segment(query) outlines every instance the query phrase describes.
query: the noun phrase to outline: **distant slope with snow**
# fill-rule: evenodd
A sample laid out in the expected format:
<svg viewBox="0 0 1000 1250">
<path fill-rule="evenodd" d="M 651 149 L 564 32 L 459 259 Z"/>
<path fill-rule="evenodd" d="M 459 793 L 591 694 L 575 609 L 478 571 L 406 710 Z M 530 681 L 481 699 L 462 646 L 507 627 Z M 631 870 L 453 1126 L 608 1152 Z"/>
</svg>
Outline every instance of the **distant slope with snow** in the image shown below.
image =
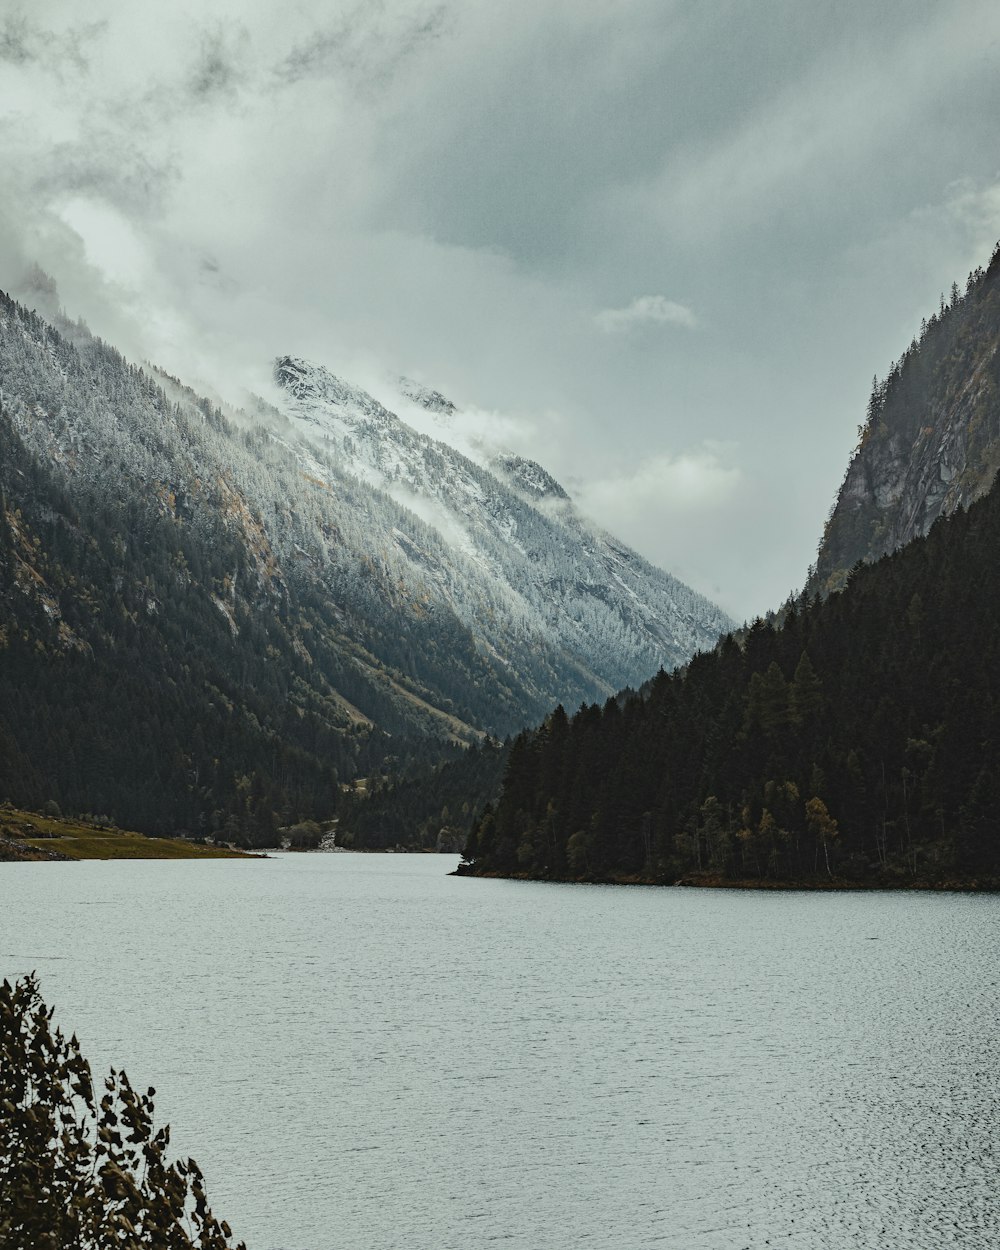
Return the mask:
<svg viewBox="0 0 1000 1250">
<path fill-rule="evenodd" d="M 583 519 L 560 484 L 537 463 L 515 455 L 496 455 L 488 466 L 474 461 L 448 443 L 415 431 L 371 396 L 319 366 L 288 355 L 277 362 L 275 376 L 286 397 L 282 409 L 297 434 L 296 445 L 365 481 L 426 521 L 450 551 L 448 560 L 435 566 L 436 583 L 461 621 L 505 664 L 516 669 L 525 643 L 535 655 L 548 655 L 551 669 L 566 686 L 551 685 L 549 700 L 591 698 L 643 681 L 660 666 L 671 668 L 687 660 L 695 650 L 709 648 L 731 623 L 721 609 Z M 456 420 L 456 408 L 437 392 L 413 391 L 448 418 L 441 432 L 445 436 Z M 422 575 L 430 569 L 425 552 L 397 543 Z"/>
</svg>

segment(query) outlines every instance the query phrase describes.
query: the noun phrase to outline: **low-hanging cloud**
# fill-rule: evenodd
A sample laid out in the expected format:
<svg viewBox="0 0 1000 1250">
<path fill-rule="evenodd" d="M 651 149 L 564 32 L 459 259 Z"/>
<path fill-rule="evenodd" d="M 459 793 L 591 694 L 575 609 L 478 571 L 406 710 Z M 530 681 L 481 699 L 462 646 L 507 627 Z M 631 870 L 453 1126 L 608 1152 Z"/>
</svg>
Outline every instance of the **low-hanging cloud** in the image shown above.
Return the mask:
<svg viewBox="0 0 1000 1250">
<path fill-rule="evenodd" d="M 665 568 L 717 602 L 737 618 L 743 615 L 745 587 L 740 584 L 738 572 L 741 556 L 737 543 L 724 537 L 739 532 L 740 518 L 751 525 L 755 521 L 737 446 L 706 443 L 675 454 L 653 454 L 595 480 L 574 483 L 574 497 L 582 511 L 606 529 L 632 545 L 651 562 Z"/>
<path fill-rule="evenodd" d="M 668 299 L 662 295 L 645 295 L 634 299 L 627 307 L 603 309 L 595 317 L 595 321 L 600 329 L 609 334 L 625 333 L 639 327 L 649 325 L 669 325 L 693 328 L 699 323 L 692 310 L 684 305 Z"/>
<path fill-rule="evenodd" d="M 384 89 L 398 68 L 424 44 L 438 39 L 445 27 L 447 11 L 444 5 L 426 5 L 418 1 L 414 6 L 392 6 L 361 4 L 341 14 L 298 41 L 274 68 L 275 79 L 285 87 L 304 80 L 347 77 L 357 89 L 368 91 Z"/>
<path fill-rule="evenodd" d="M 599 516 L 640 517 L 652 509 L 687 517 L 725 502 L 739 485 L 742 475 L 739 467 L 724 462 L 723 455 L 737 450 L 717 447 L 710 444 L 675 455 L 657 454 L 624 471 L 588 482 L 578 492 L 578 497 L 585 510 Z"/>
<path fill-rule="evenodd" d="M 200 51 L 189 78 L 190 91 L 195 97 L 206 101 L 221 98 L 236 100 L 239 89 L 247 83 L 247 62 L 251 38 L 245 27 L 227 28 L 220 26 L 202 34 Z"/>
<path fill-rule="evenodd" d="M 106 30 L 106 23 L 102 21 L 75 23 L 60 31 L 55 31 L 29 19 L 22 9 L 16 9 L 0 19 L 0 61 L 15 66 L 25 66 L 43 62 L 61 72 L 68 68 L 80 74 L 88 68 L 88 46 Z"/>
<path fill-rule="evenodd" d="M 38 35 L 30 26 L 22 13 L 16 13 L 5 17 L 0 28 L 0 60 L 15 64 L 24 64 L 35 59 L 38 54 L 35 46 Z"/>
</svg>

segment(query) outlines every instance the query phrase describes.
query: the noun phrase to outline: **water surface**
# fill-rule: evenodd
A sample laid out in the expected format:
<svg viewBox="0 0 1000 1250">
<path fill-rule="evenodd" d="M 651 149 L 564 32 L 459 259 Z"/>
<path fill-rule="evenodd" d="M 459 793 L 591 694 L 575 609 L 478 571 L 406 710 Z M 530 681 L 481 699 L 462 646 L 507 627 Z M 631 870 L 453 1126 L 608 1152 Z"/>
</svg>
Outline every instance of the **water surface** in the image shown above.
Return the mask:
<svg viewBox="0 0 1000 1250">
<path fill-rule="evenodd" d="M 982 1247 L 997 1243 L 1000 1055 L 997 968 L 1000 898 L 964 895 L 751 893 L 532 884 L 450 878 L 451 856 L 285 855 L 267 860 L 0 865 L 0 974 L 12 978 L 35 968 L 65 1030 L 76 1031 L 96 1070 L 123 1065 L 136 1084 L 157 1086 L 157 1122 L 170 1121 L 176 1153 L 195 1156 L 207 1174 L 211 1205 L 254 1250 L 475 1250 L 486 1247 L 700 1250 Z"/>
</svg>

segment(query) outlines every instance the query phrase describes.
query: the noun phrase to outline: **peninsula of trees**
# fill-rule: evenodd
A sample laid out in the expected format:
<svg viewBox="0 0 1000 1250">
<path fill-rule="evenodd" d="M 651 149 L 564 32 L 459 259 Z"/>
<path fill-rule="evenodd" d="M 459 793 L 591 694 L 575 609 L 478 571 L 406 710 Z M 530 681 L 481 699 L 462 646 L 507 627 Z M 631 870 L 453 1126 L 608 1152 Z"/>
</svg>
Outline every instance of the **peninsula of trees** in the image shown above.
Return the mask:
<svg viewBox="0 0 1000 1250">
<path fill-rule="evenodd" d="M 938 520 L 929 534 L 873 565 L 856 565 L 843 592 L 790 609 L 780 627 L 759 621 L 740 639 L 733 635 L 674 674 L 660 673 L 643 693 L 583 707 L 571 718 L 560 708 L 512 744 L 501 799 L 473 827 L 461 872 L 480 875 L 521 875 L 537 879 L 909 885 L 1000 885 L 1000 684 L 1000 586 L 994 574 L 1000 549 L 1000 489 L 968 508 Z"/>
</svg>

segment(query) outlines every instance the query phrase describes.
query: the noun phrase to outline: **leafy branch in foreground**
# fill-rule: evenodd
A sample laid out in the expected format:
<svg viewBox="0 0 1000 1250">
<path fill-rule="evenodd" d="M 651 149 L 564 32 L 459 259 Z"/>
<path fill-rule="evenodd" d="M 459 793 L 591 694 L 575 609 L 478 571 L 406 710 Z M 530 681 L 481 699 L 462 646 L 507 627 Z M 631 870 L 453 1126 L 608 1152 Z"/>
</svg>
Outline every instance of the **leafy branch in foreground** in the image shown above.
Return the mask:
<svg viewBox="0 0 1000 1250">
<path fill-rule="evenodd" d="M 207 1204 L 203 1176 L 194 1160 L 166 1162 L 170 1128 L 153 1129 L 153 1088 L 142 1094 L 133 1089 L 125 1073 L 112 1069 L 100 1099 L 95 1091 L 90 1068 L 74 1036 L 67 1040 L 51 1023 L 53 1010 L 44 1005 L 34 973 L 11 985 L 5 979 L 0 990 L 0 1245 L 6 1250 L 228 1250 L 234 1249 L 228 1224 L 216 1220 Z"/>
</svg>

